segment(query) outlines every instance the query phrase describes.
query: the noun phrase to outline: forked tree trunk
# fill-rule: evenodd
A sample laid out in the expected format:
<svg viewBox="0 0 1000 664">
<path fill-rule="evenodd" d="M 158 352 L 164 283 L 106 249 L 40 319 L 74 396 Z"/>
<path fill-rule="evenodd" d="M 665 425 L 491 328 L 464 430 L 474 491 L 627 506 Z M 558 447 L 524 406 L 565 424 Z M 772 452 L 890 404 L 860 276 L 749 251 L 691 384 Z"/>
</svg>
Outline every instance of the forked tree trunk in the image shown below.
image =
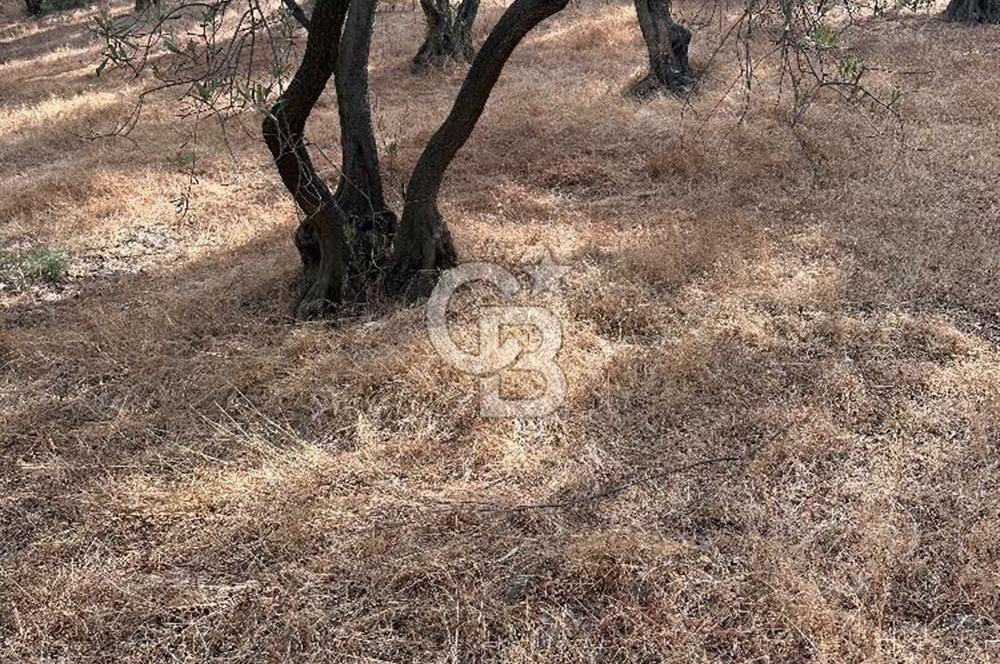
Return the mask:
<svg viewBox="0 0 1000 664">
<path fill-rule="evenodd" d="M 437 207 L 438 196 L 444 174 L 455 155 L 470 136 L 509 56 L 527 33 L 541 21 L 564 8 L 569 0 L 515 0 L 503 14 L 477 54 L 446 119 L 432 137 L 422 153 L 410 179 L 398 232 L 394 242 L 390 270 L 386 279 L 386 288 L 391 293 L 414 297 L 426 295 L 434 285 L 438 271 L 456 265 L 456 253 L 449 230 Z"/>
<path fill-rule="evenodd" d="M 396 224 L 396 216 L 385 203 L 375 140 L 371 120 L 368 79 L 368 66 L 371 36 L 377 0 L 352 0 L 343 32 L 337 69 L 335 75 L 342 148 L 341 176 L 334 199 L 346 216 L 348 244 L 351 252 L 348 264 L 347 285 L 349 298 L 358 301 L 366 300 L 368 287 L 375 281 L 381 266 L 386 262 Z"/>
<path fill-rule="evenodd" d="M 304 267 L 304 288 L 295 312 L 301 319 L 324 315 L 345 298 L 345 283 L 355 277 L 358 291 L 375 281 L 373 272 L 385 275 L 381 281 L 389 294 L 423 295 L 429 291 L 439 270 L 456 265 L 456 255 L 448 229 L 437 208 L 437 198 L 446 169 L 475 126 L 509 56 L 526 34 L 540 21 L 565 7 L 569 0 L 515 0 L 494 27 L 467 75 L 447 118 L 426 146 L 411 177 L 401 220 L 392 241 L 388 264 L 384 274 L 376 261 L 393 231 L 394 215 L 385 207 L 368 102 L 367 63 L 375 0 L 318 0 L 312 16 L 303 58 L 289 86 L 263 120 L 262 131 L 282 180 L 305 217 L 294 236 Z M 305 123 L 331 76 L 336 73 L 344 161 L 338 193 L 332 194 L 313 166 L 304 139 Z M 352 267 L 351 256 L 360 253 L 359 268 Z M 359 239 L 358 230 L 373 232 Z"/>
<path fill-rule="evenodd" d="M 688 61 L 688 48 L 691 37 L 691 32 L 672 19 L 670 0 L 635 0 L 635 6 L 642 35 L 647 48 L 649 59 L 649 73 L 630 87 L 629 95 L 639 98 L 644 98 L 655 92 L 663 90 L 676 93 L 682 91 L 692 84 L 694 80 Z"/>
<path fill-rule="evenodd" d="M 42 14 L 42 5 L 41 0 L 26 0 L 26 5 L 27 13 L 32 16 L 38 16 Z"/>
<path fill-rule="evenodd" d="M 303 263 L 304 283 L 295 313 L 299 318 L 311 318 L 323 315 L 334 305 L 342 301 L 345 276 L 345 219 L 333 196 L 313 165 L 304 141 L 304 127 L 310 113 L 336 68 L 342 27 L 349 0 L 317 0 L 306 45 L 302 60 L 290 84 L 271 109 L 262 125 L 262 132 L 283 182 L 305 217 L 294 236 Z"/>
<path fill-rule="evenodd" d="M 462 0 L 457 9 L 452 7 L 450 0 L 420 0 L 426 22 L 426 33 L 424 41 L 412 62 L 411 70 L 415 73 L 422 71 L 430 65 L 442 65 L 449 60 L 472 62 L 475 52 L 472 42 L 472 32 L 479 6 L 479 0 Z"/>
<path fill-rule="evenodd" d="M 950 20 L 971 23 L 1000 23 L 1000 0 L 951 0 L 946 9 L 946 17 Z"/>
</svg>

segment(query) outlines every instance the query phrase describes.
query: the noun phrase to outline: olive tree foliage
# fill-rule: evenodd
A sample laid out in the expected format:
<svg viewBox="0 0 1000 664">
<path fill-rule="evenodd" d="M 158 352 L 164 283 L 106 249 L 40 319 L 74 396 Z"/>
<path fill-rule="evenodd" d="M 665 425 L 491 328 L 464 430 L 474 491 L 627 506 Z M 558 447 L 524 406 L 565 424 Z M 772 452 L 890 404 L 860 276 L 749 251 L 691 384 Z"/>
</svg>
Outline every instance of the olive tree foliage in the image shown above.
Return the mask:
<svg viewBox="0 0 1000 664">
<path fill-rule="evenodd" d="M 864 81 L 869 68 L 845 46 L 845 38 L 859 22 L 879 15 L 878 0 L 870 7 L 865 0 L 742 0 L 733 19 L 733 5 L 720 1 L 694 4 L 690 26 L 674 17 L 672 0 L 633 0 L 637 20 L 648 56 L 648 71 L 626 90 L 627 95 L 640 100 L 662 93 L 683 96 L 697 89 L 697 81 L 702 71 L 708 69 L 726 50 L 736 50 L 741 75 L 731 83 L 730 93 L 742 89 L 749 97 L 762 70 L 778 70 L 794 92 L 797 107 L 802 108 L 822 90 L 837 89 L 842 96 L 855 102 L 867 102 L 891 112 L 891 102 L 871 94 Z M 711 45 L 712 53 L 705 62 L 691 64 L 689 49 L 698 27 L 714 23 L 726 25 L 721 40 Z M 768 45 L 762 52 L 754 49 L 761 41 Z M 896 0 L 918 4 L 926 0 Z"/>
<path fill-rule="evenodd" d="M 868 62 L 851 46 L 854 41 L 863 39 L 866 26 L 882 17 L 876 6 L 864 0 L 745 0 L 740 14 L 728 24 L 718 45 L 714 48 L 703 68 L 709 69 L 728 45 L 739 66 L 739 75 L 731 80 L 727 94 L 740 94 L 744 101 L 743 114 L 749 113 L 751 100 L 756 94 L 763 78 L 777 75 L 781 100 L 789 99 L 788 113 L 793 124 L 801 120 L 811 106 L 819 100 L 832 98 L 855 110 L 879 133 L 886 129 L 899 138 L 902 130 L 901 102 L 907 92 L 920 87 L 919 76 L 926 72 L 893 72 L 875 63 Z M 872 75 L 877 72 L 884 81 L 874 84 Z"/>
</svg>

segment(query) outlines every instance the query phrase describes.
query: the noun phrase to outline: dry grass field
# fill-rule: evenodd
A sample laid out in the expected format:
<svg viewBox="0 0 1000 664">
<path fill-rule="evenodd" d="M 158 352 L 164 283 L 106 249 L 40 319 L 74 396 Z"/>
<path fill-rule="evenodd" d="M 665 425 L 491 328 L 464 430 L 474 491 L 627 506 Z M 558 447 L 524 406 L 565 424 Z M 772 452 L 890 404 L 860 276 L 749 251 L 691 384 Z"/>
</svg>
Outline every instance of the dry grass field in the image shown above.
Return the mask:
<svg viewBox="0 0 1000 664">
<path fill-rule="evenodd" d="M 558 306 L 569 395 L 557 414 L 538 420 L 487 419 L 478 411 L 477 380 L 443 364 L 427 340 L 421 306 L 386 303 L 365 317 L 299 324 L 287 316 L 298 260 L 290 240 L 296 213 L 247 117 L 250 133 L 201 124 L 195 141 L 167 97 L 148 106 L 130 139 L 86 140 L 125 114 L 142 83 L 95 72 L 98 48 L 85 29 L 99 6 L 27 20 L 11 1 L 0 12 L 0 246 L 8 256 L 49 251 L 66 261 L 59 283 L 6 277 L 0 297 L 0 659 L 4 662 L 841 662 L 1000 662 L 1000 28 L 948 25 L 933 10 L 862 21 L 845 40 L 874 69 L 872 85 L 903 88 L 904 143 L 878 131 L 891 126 L 823 96 L 793 128 L 774 72 L 762 67 L 750 105 L 732 83 L 739 71 L 733 45 L 712 56 L 726 23 L 717 18 L 696 27 L 691 62 L 703 75 L 696 95 L 635 105 L 619 94 L 645 60 L 630 4 L 584 0 L 534 31 L 511 60 L 479 126 L 450 171 L 441 202 L 463 257 L 519 266 L 545 246 L 569 269 Z M 373 48 L 372 93 L 392 200 L 462 79 L 462 67 L 415 77 L 407 69 L 421 32 L 419 12 L 406 5 L 380 15 Z M 310 139 L 336 156 L 336 103 L 331 94 L 311 121 Z M 191 151 L 198 156 L 187 215 L 171 203 L 189 187 L 183 168 Z M 698 0 L 679 0 L 678 17 L 691 23 L 708 14 Z M 458 306 L 458 325 L 474 329 L 474 301 Z M 579 499 L 625 483 L 630 487 L 593 499 Z M 335 178 L 336 157 L 322 168 Z"/>
</svg>

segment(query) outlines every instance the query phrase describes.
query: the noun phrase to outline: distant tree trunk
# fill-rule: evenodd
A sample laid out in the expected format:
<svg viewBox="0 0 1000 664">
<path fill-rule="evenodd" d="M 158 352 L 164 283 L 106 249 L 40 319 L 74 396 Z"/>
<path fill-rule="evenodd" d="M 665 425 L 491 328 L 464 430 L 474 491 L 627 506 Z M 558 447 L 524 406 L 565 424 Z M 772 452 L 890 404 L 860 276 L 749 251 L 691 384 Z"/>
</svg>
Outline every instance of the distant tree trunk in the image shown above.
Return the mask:
<svg viewBox="0 0 1000 664">
<path fill-rule="evenodd" d="M 946 17 L 950 20 L 971 23 L 1000 23 L 1000 0 L 951 0 L 946 9 Z"/>
<path fill-rule="evenodd" d="M 336 69 L 342 28 L 349 0 L 317 0 L 302 60 L 290 84 L 271 109 L 262 124 L 262 132 L 283 183 L 304 215 L 304 219 L 295 234 L 295 241 L 303 263 L 304 284 L 296 308 L 298 318 L 311 318 L 323 315 L 342 301 L 346 274 L 345 217 L 328 188 L 313 166 L 304 139 L 305 122 Z"/>
<path fill-rule="evenodd" d="M 426 25 L 425 40 L 413 60 L 411 70 L 417 74 L 432 64 L 440 66 L 449 60 L 472 62 L 475 52 L 472 42 L 472 31 L 479 6 L 479 0 L 462 0 L 457 9 L 453 8 L 449 0 L 419 0 L 425 15 Z"/>
<path fill-rule="evenodd" d="M 151 6 L 159 7 L 160 0 L 135 0 L 134 5 L 134 12 L 139 13 L 143 12 Z"/>
<path fill-rule="evenodd" d="M 688 48 L 691 37 L 691 32 L 672 19 L 670 0 L 635 0 L 635 6 L 640 27 L 648 52 L 650 69 L 647 75 L 631 86 L 629 94 L 640 99 L 660 90 L 679 92 L 687 88 L 694 80 L 688 61 Z"/>
<path fill-rule="evenodd" d="M 432 287 L 439 271 L 456 265 L 457 257 L 449 229 L 437 206 L 438 196 L 444 174 L 456 154 L 470 136 L 477 122 L 509 56 L 527 33 L 541 21 L 564 8 L 569 0 L 515 0 L 504 13 L 477 54 L 447 117 L 428 143 L 421 155 L 410 179 L 398 232 L 393 245 L 393 251 L 386 287 L 388 292 L 413 297 L 426 295 Z"/>
<path fill-rule="evenodd" d="M 27 13 L 32 16 L 38 16 L 42 14 L 42 5 L 41 0 L 26 0 L 26 5 Z"/>
<path fill-rule="evenodd" d="M 374 281 L 380 266 L 387 258 L 396 224 L 396 216 L 385 203 L 375 140 L 371 120 L 368 79 L 368 66 L 371 36 L 377 0 L 352 0 L 343 33 L 338 64 L 335 75 L 342 148 L 341 175 L 335 197 L 336 202 L 345 215 L 348 225 L 348 242 L 351 251 L 347 279 L 351 299 L 364 301 L 368 285 Z"/>
</svg>

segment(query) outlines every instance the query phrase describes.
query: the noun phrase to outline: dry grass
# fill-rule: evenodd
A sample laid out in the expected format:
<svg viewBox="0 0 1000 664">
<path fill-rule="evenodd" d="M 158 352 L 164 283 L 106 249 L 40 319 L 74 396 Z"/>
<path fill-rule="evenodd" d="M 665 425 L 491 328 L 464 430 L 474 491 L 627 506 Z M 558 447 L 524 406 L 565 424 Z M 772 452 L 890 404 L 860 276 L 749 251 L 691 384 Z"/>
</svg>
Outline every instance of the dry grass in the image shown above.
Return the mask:
<svg viewBox="0 0 1000 664">
<path fill-rule="evenodd" d="M 0 34 L 0 233 L 4 247 L 54 247 L 69 255 L 68 284 L 5 293 L 0 329 L 0 658 L 10 662 L 299 661 L 659 661 L 980 662 L 1000 660 L 1000 289 L 997 29 L 950 26 L 927 14 L 888 19 L 852 33 L 851 45 L 885 69 L 920 71 L 924 90 L 903 100 L 909 150 L 901 153 L 851 110 L 820 100 L 793 134 L 766 75 L 745 123 L 740 97 L 723 97 L 736 70 L 727 51 L 715 60 L 689 106 L 667 98 L 636 107 L 617 94 L 644 61 L 628 5 L 584 3 L 541 28 L 513 58 L 475 135 L 451 171 L 443 204 L 464 257 L 518 263 L 530 246 L 548 245 L 573 268 L 565 287 L 563 354 L 571 394 L 557 415 L 538 421 L 493 421 L 478 415 L 474 379 L 443 366 L 425 337 L 420 308 L 395 306 L 363 320 L 297 325 L 284 316 L 296 260 L 289 239 L 295 215 L 255 137 L 237 135 L 232 159 L 213 130 L 203 127 L 191 212 L 179 218 L 170 202 L 187 186 L 176 156 L 185 134 L 168 103 L 150 108 L 130 144 L 76 138 L 127 109 L 131 89 L 114 76 L 93 77 L 95 47 L 82 31 L 89 9 L 25 23 L 6 6 Z M 396 144 L 393 191 L 447 107 L 462 71 L 412 78 L 405 69 L 420 32 L 415 13 L 387 13 L 377 30 L 373 76 L 383 142 Z M 518 511 L 454 507 L 460 501 L 504 505 L 564 499 L 704 459 L 736 455 L 744 460 L 701 466 L 570 508 Z M 336 154 L 336 109 L 328 99 L 310 127 L 314 140 Z M 695 36 L 693 62 L 704 65 L 718 36 L 716 25 Z"/>
</svg>

